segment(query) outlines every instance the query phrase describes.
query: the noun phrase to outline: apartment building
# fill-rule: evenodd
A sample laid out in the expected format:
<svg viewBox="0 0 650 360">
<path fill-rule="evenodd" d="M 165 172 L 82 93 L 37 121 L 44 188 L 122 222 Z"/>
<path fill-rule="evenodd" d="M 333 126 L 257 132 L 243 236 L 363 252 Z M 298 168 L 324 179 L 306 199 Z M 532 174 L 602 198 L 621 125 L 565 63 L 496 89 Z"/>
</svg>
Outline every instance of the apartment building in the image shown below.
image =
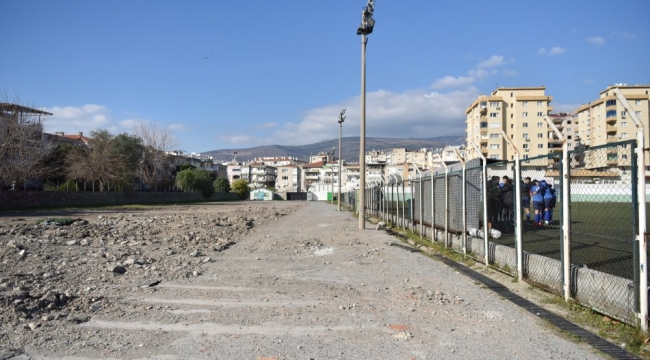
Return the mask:
<svg viewBox="0 0 650 360">
<path fill-rule="evenodd" d="M 260 162 L 254 162 L 256 163 L 251 163 L 241 166 L 241 178 L 247 180 L 251 189 L 257 189 L 264 188 L 275 187 L 276 173 L 276 167 L 268 166 Z"/>
<path fill-rule="evenodd" d="M 550 114 L 548 115 L 558 129 L 562 134 L 568 143 L 568 147 L 569 151 L 576 149 L 579 142 L 579 130 L 577 118 L 576 114 L 563 113 L 558 114 Z M 562 154 L 562 143 L 552 130 L 549 130 L 549 152 Z"/>
<path fill-rule="evenodd" d="M 595 146 L 635 138 L 637 130 L 633 121 L 623 106 L 617 99 L 613 91 L 616 87 L 626 99 L 639 119 L 645 126 L 645 141 L 648 145 L 650 102 L 650 85 L 637 85 L 629 86 L 625 84 L 617 84 L 608 87 L 600 93 L 600 98 L 582 106 L 576 110 L 577 117 L 580 127 L 579 133 L 581 141 L 588 146 Z"/>
<path fill-rule="evenodd" d="M 474 143 L 487 159 L 510 160 L 514 158 L 514 153 L 508 146 L 501 134 L 501 130 L 508 136 L 518 148 L 523 159 L 547 154 L 549 147 L 549 139 L 550 129 L 543 117 L 552 111 L 551 105 L 552 97 L 545 94 L 546 87 L 502 87 L 492 91 L 490 95 L 480 95 L 466 110 L 466 138 L 468 144 Z M 479 157 L 474 148 L 471 144 L 467 150 L 468 159 Z"/>
<path fill-rule="evenodd" d="M 275 187 L 277 192 L 301 192 L 302 190 L 301 170 L 298 166 L 291 164 L 286 165 L 278 166 L 277 167 L 276 183 Z"/>
</svg>

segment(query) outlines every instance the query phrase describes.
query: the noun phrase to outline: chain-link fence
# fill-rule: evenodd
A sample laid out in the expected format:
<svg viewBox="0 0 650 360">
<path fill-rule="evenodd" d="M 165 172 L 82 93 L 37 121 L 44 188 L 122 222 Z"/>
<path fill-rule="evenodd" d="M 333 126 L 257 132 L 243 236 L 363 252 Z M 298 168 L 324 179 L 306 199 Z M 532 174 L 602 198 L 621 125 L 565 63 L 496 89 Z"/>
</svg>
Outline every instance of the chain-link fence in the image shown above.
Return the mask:
<svg viewBox="0 0 650 360">
<path fill-rule="evenodd" d="M 634 318 L 634 300 L 635 251 L 636 187 L 636 159 L 634 155 L 635 141 L 624 141 L 572 152 L 570 161 L 571 241 L 570 258 L 576 280 L 572 284 L 572 293 L 580 301 L 600 309 L 617 308 L 615 313 L 623 313 L 628 318 Z M 599 276 L 600 272 L 615 276 Z M 584 286 L 595 291 L 583 291 Z M 590 296 L 591 292 L 596 292 L 598 296 Z"/>
<path fill-rule="evenodd" d="M 635 140 L 568 152 L 567 163 L 563 164 L 561 151 L 538 157 L 521 159 L 518 167 L 516 161 L 488 162 L 485 166 L 479 158 L 469 161 L 463 166 L 456 163 L 401 182 L 395 181 L 366 191 L 368 210 L 402 228 L 407 228 L 457 251 L 462 252 L 516 276 L 520 274 L 526 279 L 558 294 L 567 294 L 580 302 L 612 317 L 634 324 L 640 301 L 638 258 L 637 254 L 636 231 L 638 225 L 637 170 Z M 349 204 L 353 204 L 348 195 L 342 198 Z M 562 191 L 565 181 L 568 189 L 566 194 Z M 486 244 L 484 238 L 486 231 L 490 241 Z M 564 262 L 570 270 L 564 271 Z M 488 220 L 484 221 L 484 210 Z"/>
</svg>

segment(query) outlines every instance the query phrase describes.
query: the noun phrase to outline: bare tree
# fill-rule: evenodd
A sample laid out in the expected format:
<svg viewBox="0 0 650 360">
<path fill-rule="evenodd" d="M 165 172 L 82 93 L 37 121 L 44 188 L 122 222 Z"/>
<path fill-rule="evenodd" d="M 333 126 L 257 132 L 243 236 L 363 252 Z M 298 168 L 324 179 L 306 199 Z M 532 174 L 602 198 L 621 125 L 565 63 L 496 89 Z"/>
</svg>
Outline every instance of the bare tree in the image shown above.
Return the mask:
<svg viewBox="0 0 650 360">
<path fill-rule="evenodd" d="M 88 143 L 88 147 L 76 147 L 68 154 L 67 161 L 68 177 L 75 179 L 81 179 L 85 181 L 97 182 L 99 186 L 99 191 L 105 191 L 111 183 L 114 189 L 131 185 L 134 178 L 139 155 L 142 149 L 140 139 L 123 133 L 115 137 L 106 130 L 97 130 L 90 133 L 91 137 Z"/>
<path fill-rule="evenodd" d="M 41 167 L 38 165 L 47 152 L 42 143 L 43 129 L 41 118 L 46 115 L 53 115 L 50 113 L 9 102 L 0 102 L 0 188 L 8 186 L 14 188 L 24 184 L 29 180 L 33 180 L 39 178 Z"/>
<path fill-rule="evenodd" d="M 167 158 L 166 153 L 177 148 L 178 144 L 178 140 L 168 127 L 162 127 L 150 122 L 141 121 L 137 123 L 133 130 L 133 134 L 142 140 L 143 150 L 139 165 L 139 171 L 142 182 L 152 188 L 162 184 L 171 176 L 172 166 Z"/>
</svg>

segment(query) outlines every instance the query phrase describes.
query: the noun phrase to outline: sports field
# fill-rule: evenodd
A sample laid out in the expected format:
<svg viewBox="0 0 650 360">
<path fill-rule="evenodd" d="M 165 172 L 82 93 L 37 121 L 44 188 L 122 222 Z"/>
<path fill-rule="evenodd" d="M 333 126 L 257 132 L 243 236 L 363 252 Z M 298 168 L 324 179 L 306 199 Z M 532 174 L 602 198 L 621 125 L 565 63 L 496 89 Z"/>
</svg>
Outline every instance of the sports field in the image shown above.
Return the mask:
<svg viewBox="0 0 650 360">
<path fill-rule="evenodd" d="M 634 215 L 632 203 L 603 203 L 571 202 L 571 264 L 583 266 L 629 279 L 633 279 L 633 251 L 635 232 L 633 219 Z M 523 251 L 542 255 L 559 260 L 561 256 L 561 228 L 560 224 L 562 203 L 558 202 L 551 224 L 541 226 L 530 224 L 524 224 L 522 231 Z M 503 232 L 503 237 L 490 240 L 496 243 L 512 247 L 515 243 L 514 228 L 511 224 L 500 223 L 494 226 Z"/>
</svg>

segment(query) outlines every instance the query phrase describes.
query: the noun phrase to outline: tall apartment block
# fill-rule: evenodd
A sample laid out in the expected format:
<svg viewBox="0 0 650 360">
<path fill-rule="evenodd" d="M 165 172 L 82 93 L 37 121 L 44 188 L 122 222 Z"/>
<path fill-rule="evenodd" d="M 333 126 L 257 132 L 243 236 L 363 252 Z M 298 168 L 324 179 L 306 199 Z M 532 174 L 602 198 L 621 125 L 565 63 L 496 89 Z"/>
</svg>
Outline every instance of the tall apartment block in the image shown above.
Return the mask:
<svg viewBox="0 0 650 360">
<path fill-rule="evenodd" d="M 600 98 L 582 106 L 576 110 L 580 140 L 586 146 L 593 147 L 636 138 L 637 129 L 635 124 L 623 106 L 615 96 L 613 89 L 618 88 L 630 105 L 635 114 L 644 126 L 645 133 L 644 138 L 645 146 L 648 146 L 650 139 L 650 93 L 650 85 L 637 85 L 629 86 L 625 84 L 617 84 L 608 87 L 600 93 Z M 625 165 L 615 163 L 625 159 L 611 155 L 608 159 L 608 165 Z M 648 156 L 646 152 L 646 165 L 650 165 Z M 646 171 L 650 171 L 650 166 L 646 166 Z"/>
<path fill-rule="evenodd" d="M 518 149 L 522 159 L 548 154 L 550 148 L 554 146 L 552 139 L 551 130 L 543 117 L 553 109 L 550 105 L 553 97 L 545 95 L 545 87 L 518 87 L 508 88 L 502 87 L 495 90 L 489 95 L 481 95 L 466 109 L 466 136 L 468 145 L 467 150 L 468 159 L 479 157 L 474 148 L 468 144 L 475 143 L 486 158 L 505 160 L 510 160 L 514 158 L 514 153 L 502 137 L 501 130 L 510 138 Z"/>
</svg>

